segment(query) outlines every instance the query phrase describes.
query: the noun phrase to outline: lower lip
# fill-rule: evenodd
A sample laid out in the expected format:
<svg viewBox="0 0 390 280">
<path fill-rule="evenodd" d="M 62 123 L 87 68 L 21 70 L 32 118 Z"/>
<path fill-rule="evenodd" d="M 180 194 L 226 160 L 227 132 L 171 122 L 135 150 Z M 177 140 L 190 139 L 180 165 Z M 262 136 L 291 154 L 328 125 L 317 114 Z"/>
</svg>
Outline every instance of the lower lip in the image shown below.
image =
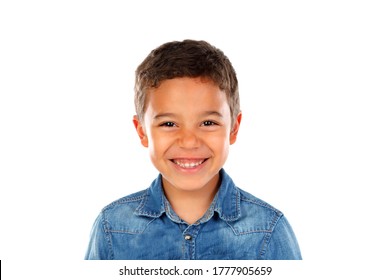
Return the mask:
<svg viewBox="0 0 390 280">
<path fill-rule="evenodd" d="M 187 173 L 195 173 L 201 170 L 208 161 L 208 159 L 207 158 L 204 162 L 196 166 L 188 168 L 181 167 L 181 166 L 171 161 L 175 168 L 181 172 Z"/>
</svg>

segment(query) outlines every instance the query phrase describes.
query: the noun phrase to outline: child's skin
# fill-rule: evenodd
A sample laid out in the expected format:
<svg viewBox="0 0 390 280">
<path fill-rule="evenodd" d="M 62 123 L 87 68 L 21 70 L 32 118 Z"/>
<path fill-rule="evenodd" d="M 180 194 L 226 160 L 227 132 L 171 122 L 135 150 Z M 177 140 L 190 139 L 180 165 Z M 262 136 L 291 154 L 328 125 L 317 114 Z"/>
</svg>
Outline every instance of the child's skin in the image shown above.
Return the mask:
<svg viewBox="0 0 390 280">
<path fill-rule="evenodd" d="M 218 189 L 219 183 L 219 171 L 223 166 L 227 158 L 230 144 L 235 143 L 241 120 L 241 113 L 232 120 L 225 92 L 208 79 L 204 78 L 194 78 L 184 77 L 165 80 L 156 88 L 149 89 L 146 100 L 146 106 L 143 123 L 135 115 L 133 121 L 142 144 L 149 149 L 152 162 L 162 175 L 163 185 L 165 194 L 176 214 L 190 225 L 202 217 L 209 207 Z"/>
</svg>

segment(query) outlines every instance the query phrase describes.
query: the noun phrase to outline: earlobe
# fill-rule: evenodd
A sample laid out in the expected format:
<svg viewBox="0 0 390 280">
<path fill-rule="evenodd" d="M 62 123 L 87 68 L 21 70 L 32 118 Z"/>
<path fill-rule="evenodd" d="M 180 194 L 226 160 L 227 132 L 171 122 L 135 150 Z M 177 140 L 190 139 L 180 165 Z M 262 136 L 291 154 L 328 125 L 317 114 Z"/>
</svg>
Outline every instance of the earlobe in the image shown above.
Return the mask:
<svg viewBox="0 0 390 280">
<path fill-rule="evenodd" d="M 148 147 L 148 139 L 142 123 L 139 119 L 138 116 L 135 115 L 133 118 L 133 123 L 136 129 L 138 135 L 141 141 L 141 143 L 144 147 Z"/>
<path fill-rule="evenodd" d="M 234 144 L 236 142 L 237 136 L 239 129 L 241 121 L 242 115 L 241 111 L 237 116 L 235 120 L 234 124 L 230 133 L 230 145 Z"/>
</svg>

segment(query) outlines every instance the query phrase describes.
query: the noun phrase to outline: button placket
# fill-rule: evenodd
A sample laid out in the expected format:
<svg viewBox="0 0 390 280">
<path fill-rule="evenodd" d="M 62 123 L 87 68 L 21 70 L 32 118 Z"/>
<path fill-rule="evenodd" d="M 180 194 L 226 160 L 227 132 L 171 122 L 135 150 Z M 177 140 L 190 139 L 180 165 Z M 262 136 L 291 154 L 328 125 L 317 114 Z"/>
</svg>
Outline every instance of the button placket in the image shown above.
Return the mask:
<svg viewBox="0 0 390 280">
<path fill-rule="evenodd" d="M 199 225 L 189 225 L 183 232 L 183 243 L 186 253 L 186 257 L 188 257 L 188 259 L 195 259 L 195 252 L 196 240 L 200 227 Z"/>
</svg>

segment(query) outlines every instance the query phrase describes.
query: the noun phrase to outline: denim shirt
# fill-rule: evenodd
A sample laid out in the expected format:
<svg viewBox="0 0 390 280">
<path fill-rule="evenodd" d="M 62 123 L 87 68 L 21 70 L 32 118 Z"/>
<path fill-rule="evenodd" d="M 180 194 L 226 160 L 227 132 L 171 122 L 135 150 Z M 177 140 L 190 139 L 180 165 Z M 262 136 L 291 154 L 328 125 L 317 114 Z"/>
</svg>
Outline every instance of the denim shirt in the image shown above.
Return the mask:
<svg viewBox="0 0 390 280">
<path fill-rule="evenodd" d="M 161 173 L 149 188 L 118 200 L 105 207 L 98 216 L 92 228 L 90 241 L 85 259 L 123 260 L 128 259 L 149 260 L 153 259 L 166 260 L 180 259 L 185 260 L 203 260 L 210 259 L 219 260 L 230 259 L 234 260 L 255 259 L 301 259 L 301 254 L 296 238 L 290 225 L 282 213 L 268 204 L 235 186 L 232 180 L 222 168 L 220 172 L 221 184 L 212 204 L 202 218 L 191 226 L 179 218 L 170 205 L 163 192 Z"/>
</svg>

